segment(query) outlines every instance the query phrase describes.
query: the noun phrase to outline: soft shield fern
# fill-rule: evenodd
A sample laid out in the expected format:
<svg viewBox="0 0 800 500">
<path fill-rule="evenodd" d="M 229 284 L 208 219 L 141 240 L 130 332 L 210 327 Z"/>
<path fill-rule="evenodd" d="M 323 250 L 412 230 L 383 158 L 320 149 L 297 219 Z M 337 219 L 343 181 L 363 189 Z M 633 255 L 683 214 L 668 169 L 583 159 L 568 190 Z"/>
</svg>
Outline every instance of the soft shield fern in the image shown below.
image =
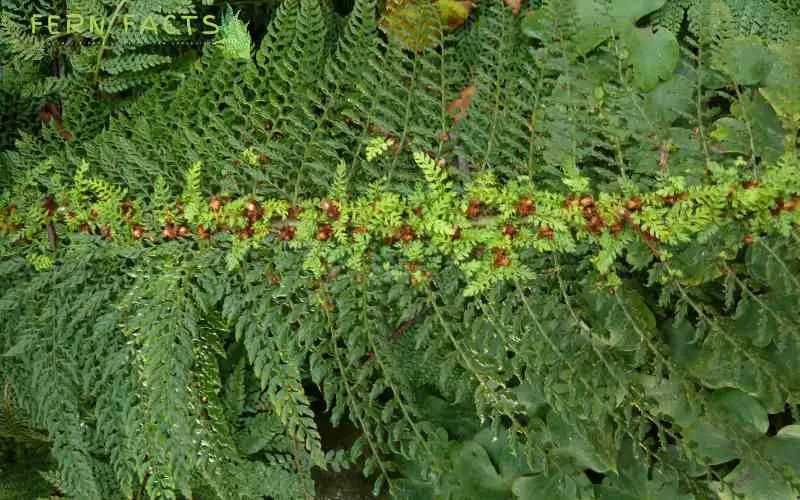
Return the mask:
<svg viewBox="0 0 800 500">
<path fill-rule="evenodd" d="M 44 477 L 69 498 L 314 498 L 319 471 L 355 466 L 391 498 L 749 498 L 794 498 L 799 492 L 800 316 L 800 174 L 795 59 L 786 16 L 771 34 L 746 27 L 747 9 L 733 1 L 537 2 L 515 6 L 497 2 L 442 6 L 440 2 L 378 4 L 357 0 L 342 23 L 339 6 L 313 0 L 283 0 L 260 41 L 250 39 L 256 21 L 226 7 L 220 31 L 203 46 L 195 65 L 173 66 L 113 106 L 115 113 L 60 111 L 75 136 L 66 141 L 55 125 L 28 127 L 18 107 L 34 94 L 18 90 L 43 76 L 16 68 L 20 83 L 0 87 L 16 97 L 1 112 L 15 117 L 15 139 L 0 155 L 0 364 L 5 388 L 0 441 L 15 457 L 45 451 L 53 458 Z M 95 100 L 102 80 L 80 79 L 77 65 L 60 77 Z M 329 424 L 356 428 L 354 440 L 330 445 Z M 0 49 L 6 58 L 22 46 L 9 30 Z M 103 57 L 108 52 L 76 47 L 75 59 Z M 16 23 L 34 7 L 13 5 L 8 19 Z M 151 8 L 163 15 L 193 6 L 178 4 Z M 101 64 L 106 78 L 115 74 L 111 62 Z"/>
</svg>

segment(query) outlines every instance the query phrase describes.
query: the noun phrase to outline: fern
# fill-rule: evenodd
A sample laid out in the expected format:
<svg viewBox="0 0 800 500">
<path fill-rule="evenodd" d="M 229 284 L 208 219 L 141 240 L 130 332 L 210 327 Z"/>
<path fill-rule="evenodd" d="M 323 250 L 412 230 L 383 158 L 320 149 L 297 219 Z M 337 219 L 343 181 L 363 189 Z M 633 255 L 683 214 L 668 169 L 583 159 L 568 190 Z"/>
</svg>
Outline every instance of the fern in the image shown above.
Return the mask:
<svg viewBox="0 0 800 500">
<path fill-rule="evenodd" d="M 348 14 L 338 2 L 283 0 L 262 20 L 244 5 L 224 9 L 189 1 L 70 4 L 86 14 L 166 21 L 168 15 L 220 13 L 221 27 L 213 38 L 133 31 L 48 38 L 23 29 L 31 15 L 46 13 L 49 3 L 4 1 L 0 40 L 0 112 L 11 124 L 0 140 L 0 335 L 4 392 L 0 437 L 4 457 L 41 456 L 42 482 L 9 474 L 22 492 L 47 487 L 70 498 L 314 498 L 318 474 L 354 467 L 392 498 L 730 498 L 792 497 L 797 494 L 798 353 L 800 282 L 798 116 L 794 16 L 790 2 L 685 1 L 449 2 L 355 2 Z M 332 434 L 353 426 L 357 435 L 331 443 Z"/>
</svg>

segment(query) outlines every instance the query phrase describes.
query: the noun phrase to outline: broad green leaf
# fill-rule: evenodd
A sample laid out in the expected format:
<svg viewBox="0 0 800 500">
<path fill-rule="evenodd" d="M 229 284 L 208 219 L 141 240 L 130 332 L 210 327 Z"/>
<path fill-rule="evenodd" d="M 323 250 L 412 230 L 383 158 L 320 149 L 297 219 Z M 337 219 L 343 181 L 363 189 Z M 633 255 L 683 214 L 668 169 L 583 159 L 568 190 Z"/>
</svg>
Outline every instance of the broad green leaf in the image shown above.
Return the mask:
<svg viewBox="0 0 800 500">
<path fill-rule="evenodd" d="M 657 85 L 653 90 L 646 94 L 644 104 L 645 110 L 650 118 L 655 122 L 668 125 L 670 124 L 681 116 L 680 112 L 690 110 L 690 107 L 694 105 L 692 97 L 694 92 L 692 85 L 688 77 L 681 75 L 677 75 Z"/>
<path fill-rule="evenodd" d="M 674 359 L 692 375 L 698 378 L 704 386 L 714 389 L 726 387 L 736 387 L 748 393 L 758 395 L 759 399 L 766 401 L 770 400 L 769 394 L 762 393 L 766 388 L 760 386 L 758 368 L 747 362 L 745 358 L 718 334 L 707 338 L 689 322 L 685 321 L 678 325 L 671 323 L 665 324 L 663 328 Z M 732 321 L 719 318 L 717 322 L 724 331 L 732 331 Z"/>
<path fill-rule="evenodd" d="M 598 340 L 609 346 L 624 350 L 636 350 L 640 345 L 642 336 L 650 335 L 655 329 L 656 323 L 654 315 L 640 294 L 633 288 L 631 283 L 626 283 L 621 287 L 617 288 L 613 294 L 602 290 L 597 290 L 589 284 L 581 295 L 590 312 L 593 325 L 601 326 L 608 335 L 607 339 L 598 336 Z"/>
<path fill-rule="evenodd" d="M 750 460 L 744 460 L 733 471 L 724 478 L 726 483 L 729 483 L 736 494 L 743 495 L 746 500 L 796 500 L 796 496 L 789 485 L 775 475 L 765 466 Z"/>
<path fill-rule="evenodd" d="M 658 377 L 642 375 L 641 378 L 647 397 L 655 401 L 657 411 L 672 418 L 672 421 L 681 426 L 685 426 L 694 421 L 698 417 L 692 409 L 686 397 L 684 392 L 676 382 L 671 380 Z"/>
<path fill-rule="evenodd" d="M 522 18 L 520 25 L 522 32 L 527 36 L 535 39 L 542 40 L 547 29 L 547 25 L 543 21 L 541 16 L 535 11 L 526 14 Z"/>
<path fill-rule="evenodd" d="M 797 326 L 789 337 L 779 346 L 773 343 L 768 347 L 766 359 L 775 367 L 776 373 L 781 373 L 781 381 L 789 387 L 796 387 L 800 386 L 800 372 L 797 368 L 800 357 L 800 337 Z M 779 413 L 784 411 L 784 402 L 783 398 L 776 398 L 771 401 L 759 397 L 768 408 L 769 413 Z"/>
<path fill-rule="evenodd" d="M 724 463 L 734 459 L 738 458 L 742 455 L 738 450 L 735 442 L 722 430 L 704 420 L 697 420 L 683 429 L 683 435 L 687 441 L 697 448 L 693 451 L 701 461 L 708 460 L 710 464 L 714 465 Z"/>
<path fill-rule="evenodd" d="M 683 448 L 683 442 L 679 445 L 667 445 L 666 449 L 660 454 L 657 463 L 653 464 L 654 472 L 659 470 L 662 474 L 674 472 L 678 469 L 690 477 L 698 477 L 708 474 L 708 467 L 697 462 L 693 457 L 687 456 L 686 452 Z"/>
<path fill-rule="evenodd" d="M 428 395 L 418 401 L 420 401 L 419 407 L 423 416 L 435 425 L 440 426 L 447 430 L 450 434 L 456 437 L 464 437 L 472 435 L 478 431 L 478 426 L 473 414 L 461 405 L 454 404 L 436 396 Z"/>
<path fill-rule="evenodd" d="M 783 152 L 784 130 L 779 117 L 763 96 L 749 97 L 745 95 L 730 108 L 734 116 L 721 118 L 714 123 L 711 137 L 719 141 L 721 147 L 728 153 L 749 155 L 755 148 L 755 154 L 762 157 L 766 161 L 775 161 Z"/>
<path fill-rule="evenodd" d="M 584 54 L 595 48 L 614 33 L 618 33 L 632 27 L 641 18 L 659 9 L 665 4 L 665 0 L 612 0 L 608 5 L 600 0 L 573 0 L 576 17 L 576 42 L 580 53 Z"/>
<path fill-rule="evenodd" d="M 612 33 L 610 21 L 605 11 L 605 7 L 596 0 L 573 0 L 576 16 L 575 20 L 576 26 L 575 40 L 577 47 L 579 53 L 584 54 L 588 53 L 609 37 Z"/>
<path fill-rule="evenodd" d="M 529 382 L 524 382 L 513 389 L 518 401 L 524 406 L 529 415 L 534 415 L 547 406 L 544 396 L 539 388 L 535 387 Z"/>
<path fill-rule="evenodd" d="M 724 233 L 718 233 L 711 238 L 705 245 L 700 245 L 694 244 L 690 245 L 684 250 L 677 253 L 674 258 L 676 268 L 680 270 L 683 274 L 682 281 L 687 284 L 697 286 L 707 282 L 717 280 L 723 273 L 722 268 L 723 262 L 718 257 L 719 251 L 725 248 L 727 242 Z"/>
<path fill-rule="evenodd" d="M 512 455 L 507 440 L 508 438 L 506 432 L 501 429 L 498 435 L 495 435 L 490 428 L 485 428 L 473 437 L 473 441 L 477 442 L 486 450 L 495 466 L 505 481 L 509 481 L 517 477 L 542 471 L 541 469 L 533 470 L 527 463 L 524 457 L 521 453 L 516 456 Z"/>
<path fill-rule="evenodd" d="M 776 61 L 773 65 L 769 74 L 763 83 L 765 86 L 760 89 L 761 93 L 781 118 L 794 126 L 800 123 L 800 53 L 794 43 L 785 43 L 772 45 L 771 48 L 776 57 Z"/>
<path fill-rule="evenodd" d="M 794 424 L 783 427 L 779 430 L 774 438 L 769 438 L 763 441 L 763 450 L 769 459 L 774 460 L 779 466 L 788 466 L 800 472 L 800 424 Z"/>
<path fill-rule="evenodd" d="M 770 48 L 775 57 L 775 61 L 771 68 L 771 70 L 763 83 L 769 87 L 795 87 L 800 86 L 800 53 L 797 49 L 796 43 L 787 41 L 782 43 L 775 43 L 770 45 Z"/>
<path fill-rule="evenodd" d="M 551 474 L 520 477 L 512 484 L 512 491 L 517 499 L 522 500 L 570 500 L 587 499 L 595 497 L 590 489 L 591 483 L 585 474 L 577 474 L 573 476 L 565 477 L 555 473 Z"/>
<path fill-rule="evenodd" d="M 747 295 L 739 301 L 734 318 L 736 320 L 735 327 L 738 334 L 744 338 L 748 338 L 755 346 L 762 347 L 766 346 L 771 342 L 777 331 L 778 325 L 776 318 L 762 307 L 762 303 L 768 304 L 768 296 L 762 295 L 756 300 Z"/>
<path fill-rule="evenodd" d="M 769 426 L 768 416 L 766 410 L 756 398 L 737 389 L 729 388 L 715 390 L 711 397 L 711 402 L 720 409 L 727 412 L 741 425 L 743 431 L 762 435 L 766 433 Z"/>
<path fill-rule="evenodd" d="M 659 470 L 654 471 L 651 479 L 648 473 L 649 468 L 646 458 L 635 454 L 636 446 L 627 438 L 619 452 L 619 474 L 609 474 L 597 488 L 598 498 L 604 500 L 687 500 L 694 499 L 693 495 L 680 493 L 677 475 L 673 473 L 665 473 Z"/>
<path fill-rule="evenodd" d="M 655 89 L 661 81 L 670 79 L 677 66 L 680 54 L 678 43 L 673 33 L 665 29 L 658 29 L 654 32 L 648 28 L 641 29 L 633 28 L 625 35 L 625 44 L 630 52 L 630 61 L 633 67 L 635 82 L 642 91 L 649 91 Z"/>
<path fill-rule="evenodd" d="M 769 103 L 775 111 L 781 118 L 794 126 L 800 122 L 800 85 L 795 86 L 782 86 L 764 87 L 760 89 L 761 94 Z"/>
<path fill-rule="evenodd" d="M 654 258 L 654 256 L 650 248 L 643 242 L 637 239 L 629 244 L 626 248 L 626 261 L 636 270 L 646 269 L 648 265 Z"/>
<path fill-rule="evenodd" d="M 726 152 L 731 153 L 744 154 L 750 152 L 749 136 L 749 132 L 746 124 L 742 121 L 732 117 L 723 117 L 714 122 L 711 137 L 720 142 Z"/>
<path fill-rule="evenodd" d="M 739 39 L 731 40 L 724 43 L 718 56 L 723 70 L 739 85 L 755 85 L 761 82 L 770 72 L 774 58 L 771 52 L 757 36 Z"/>
<path fill-rule="evenodd" d="M 793 282 L 791 273 L 787 271 L 792 269 L 792 256 L 791 251 L 787 244 L 773 240 L 767 240 L 762 243 L 758 243 L 749 247 L 746 256 L 747 269 L 753 278 L 766 284 L 779 292 L 797 291 L 797 287 Z"/>
<path fill-rule="evenodd" d="M 462 495 L 471 494 L 471 498 L 491 500 L 493 499 L 504 500 L 511 486 L 505 483 L 493 464 L 487 451 L 477 442 L 470 440 L 465 442 L 453 454 L 454 471 L 461 486 Z M 470 498 L 465 495 L 458 498 Z"/>
<path fill-rule="evenodd" d="M 625 24 L 629 25 L 633 24 L 642 18 L 654 12 L 664 6 L 667 0 L 613 0 L 611 7 L 611 14 L 615 21 L 620 25 Z"/>
<path fill-rule="evenodd" d="M 742 495 L 748 500 L 796 500 L 796 495 L 789 484 L 771 468 L 754 457 L 748 457 L 724 478 L 726 483 L 730 483 L 735 492 Z M 795 424 L 780 429 L 775 437 L 766 437 L 761 440 L 757 448 L 763 455 L 765 459 L 771 461 L 778 470 L 785 466 L 794 469 L 795 474 L 800 473 L 800 425 Z"/>
<path fill-rule="evenodd" d="M 605 456 L 604 454 L 592 440 L 592 436 L 587 436 L 588 432 L 585 426 L 571 426 L 554 412 L 550 412 L 547 417 L 548 427 L 554 438 L 560 452 L 567 455 L 571 456 L 579 467 L 591 469 L 600 473 L 604 473 L 614 469 L 616 465 L 612 457 Z"/>
</svg>

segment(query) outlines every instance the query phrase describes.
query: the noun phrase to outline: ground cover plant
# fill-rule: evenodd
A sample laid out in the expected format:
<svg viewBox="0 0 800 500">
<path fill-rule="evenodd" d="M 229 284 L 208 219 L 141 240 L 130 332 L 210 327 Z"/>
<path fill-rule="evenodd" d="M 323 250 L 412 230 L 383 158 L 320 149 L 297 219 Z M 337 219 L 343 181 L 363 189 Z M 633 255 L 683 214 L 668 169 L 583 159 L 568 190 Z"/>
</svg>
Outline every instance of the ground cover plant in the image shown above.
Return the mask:
<svg viewBox="0 0 800 500">
<path fill-rule="evenodd" d="M 290 0 L 221 4 L 212 0 L 83 0 L 72 2 L 0 0 L 0 370 L 3 404 L 0 408 L 0 494 L 3 498 L 150 499 L 324 498 L 322 475 L 349 469 L 362 475 L 378 497 L 416 499 L 796 499 L 800 490 L 800 158 L 800 6 L 795 0 L 592 0 L 532 1 Z"/>
</svg>

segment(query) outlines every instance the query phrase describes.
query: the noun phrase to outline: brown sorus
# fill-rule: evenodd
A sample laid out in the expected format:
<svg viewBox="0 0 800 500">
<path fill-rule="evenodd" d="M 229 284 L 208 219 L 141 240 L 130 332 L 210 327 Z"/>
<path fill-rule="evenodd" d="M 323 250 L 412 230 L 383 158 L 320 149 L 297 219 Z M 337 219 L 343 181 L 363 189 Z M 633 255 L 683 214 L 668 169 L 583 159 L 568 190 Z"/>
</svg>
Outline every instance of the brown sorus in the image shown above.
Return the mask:
<svg viewBox="0 0 800 500">
<path fill-rule="evenodd" d="M 742 182 L 742 187 L 746 189 L 751 189 L 756 187 L 759 186 L 760 182 L 756 179 L 751 179 Z"/>
<path fill-rule="evenodd" d="M 366 227 L 362 226 L 357 226 L 351 230 L 352 234 L 358 234 L 365 233 L 369 230 Z"/>
<path fill-rule="evenodd" d="M 251 226 L 247 226 L 240 232 L 239 236 L 242 240 L 251 238 L 254 234 L 254 230 Z"/>
<path fill-rule="evenodd" d="M 338 207 L 336 203 L 332 203 L 330 208 L 326 211 L 327 216 L 331 219 L 334 220 L 338 220 L 340 215 L 340 212 Z"/>
<path fill-rule="evenodd" d="M 537 234 L 541 237 L 543 238 L 550 239 L 554 239 L 554 233 L 553 229 L 546 225 L 542 225 L 538 230 Z"/>
<path fill-rule="evenodd" d="M 328 224 L 325 224 L 321 226 L 316 235 L 316 239 L 320 241 L 324 241 L 329 239 L 333 232 L 332 226 Z"/>
<path fill-rule="evenodd" d="M 459 240 L 461 237 L 461 229 L 459 226 L 455 226 L 454 231 L 451 237 L 452 240 Z"/>
<path fill-rule="evenodd" d="M 198 225 L 197 228 L 197 232 L 199 239 L 204 240 L 206 240 L 210 238 L 210 231 L 206 229 L 203 225 Z"/>
<path fill-rule="evenodd" d="M 413 208 L 415 214 L 419 217 L 421 217 L 423 212 L 422 207 L 418 207 L 420 206 Z"/>
<path fill-rule="evenodd" d="M 103 237 L 110 241 L 114 239 L 113 238 L 112 232 L 110 227 L 106 225 L 105 225 L 101 228 L 101 232 L 103 236 Z"/>
<path fill-rule="evenodd" d="M 610 226 L 610 230 L 613 236 L 616 237 L 621 233 L 624 227 L 624 226 L 623 222 L 619 221 L 617 222 L 616 222 Z"/>
<path fill-rule="evenodd" d="M 338 219 L 340 214 L 339 209 L 337 205 L 334 201 L 328 200 L 323 200 L 320 204 L 320 208 L 324 211 L 329 218 L 334 220 Z"/>
<path fill-rule="evenodd" d="M 256 210 L 258 211 L 251 212 L 247 212 L 246 211 L 245 216 L 251 225 L 252 224 L 256 222 L 262 218 L 263 214 L 263 210 Z"/>
<path fill-rule="evenodd" d="M 784 207 L 784 202 L 783 198 L 778 198 L 774 201 L 776 202 L 776 206 L 770 209 L 771 214 L 774 216 L 778 214 Z"/>
<path fill-rule="evenodd" d="M 795 209 L 797 205 L 797 201 L 799 201 L 795 198 L 793 198 L 788 201 L 786 201 L 783 205 L 783 210 L 786 211 L 791 211 Z"/>
<path fill-rule="evenodd" d="M 401 228 L 399 235 L 400 239 L 405 242 L 409 242 L 416 238 L 416 234 L 414 230 L 411 226 L 406 225 Z"/>
<path fill-rule="evenodd" d="M 135 224 L 132 228 L 132 234 L 134 239 L 139 239 L 143 236 L 144 232 L 144 227 L 138 224 Z"/>
<path fill-rule="evenodd" d="M 600 216 L 595 213 L 596 214 L 593 214 L 589 221 L 590 224 L 594 226 L 604 226 L 605 222 Z"/>
<path fill-rule="evenodd" d="M 173 239 L 177 237 L 177 229 L 174 225 L 168 224 L 170 225 L 165 226 L 162 231 L 162 235 L 167 239 Z"/>
<path fill-rule="evenodd" d="M 568 196 L 565 200 L 564 207 L 569 209 L 570 208 L 574 208 L 580 205 L 580 198 L 579 198 L 575 196 Z"/>
<path fill-rule="evenodd" d="M 636 211 L 640 209 L 642 205 L 642 202 L 640 198 L 636 197 L 629 199 L 626 205 L 627 210 Z"/>
<path fill-rule="evenodd" d="M 268 163 L 269 159 L 267 153 L 263 152 L 259 155 L 259 162 L 263 164 L 264 164 Z"/>
<path fill-rule="evenodd" d="M 246 204 L 246 208 L 247 212 L 252 213 L 257 212 L 259 207 L 257 202 L 255 200 L 251 200 Z"/>
<path fill-rule="evenodd" d="M 590 196 L 584 196 L 578 201 L 580 201 L 580 205 L 584 207 L 593 207 L 595 204 L 593 198 Z"/>
<path fill-rule="evenodd" d="M 185 225 L 181 225 L 180 227 L 179 225 L 177 232 L 178 232 L 178 236 L 183 237 L 184 237 L 190 234 L 191 232 L 189 227 Z"/>
<path fill-rule="evenodd" d="M 750 245 L 753 243 L 753 239 L 752 235 L 747 234 L 742 240 L 742 242 L 746 245 Z"/>
<path fill-rule="evenodd" d="M 123 203 L 121 207 L 122 213 L 124 218 L 129 219 L 134 213 L 133 206 L 132 202 L 128 200 Z"/>
<path fill-rule="evenodd" d="M 595 235 L 599 235 L 602 231 L 601 227 L 589 224 L 588 224 L 584 226 L 585 230 Z"/>
<path fill-rule="evenodd" d="M 301 207 L 297 206 L 290 206 L 287 212 L 287 217 L 291 219 L 296 219 L 303 210 Z"/>
<path fill-rule="evenodd" d="M 494 267 L 508 267 L 510 264 L 510 259 L 503 250 L 497 248 L 493 249 L 494 257 Z"/>
<path fill-rule="evenodd" d="M 516 228 L 511 224 L 506 224 L 503 231 L 503 234 L 511 239 L 515 237 L 518 232 Z"/>
<path fill-rule="evenodd" d="M 292 225 L 286 225 L 280 229 L 279 234 L 280 239 L 284 241 L 288 241 L 293 239 L 296 231 Z"/>
<path fill-rule="evenodd" d="M 481 207 L 481 201 L 473 199 L 469 201 L 469 204 L 466 213 L 468 217 L 473 218 L 477 217 L 480 213 Z"/>
<path fill-rule="evenodd" d="M 535 207 L 534 202 L 529 198 L 523 198 L 519 200 L 516 208 L 519 215 L 526 216 L 530 214 L 534 211 Z"/>
<path fill-rule="evenodd" d="M 222 204 L 221 200 L 216 197 L 212 197 L 210 201 L 209 202 L 209 206 L 212 210 L 217 211 L 221 209 L 222 205 Z"/>
<path fill-rule="evenodd" d="M 641 232 L 642 238 L 646 241 L 655 241 L 657 242 L 658 240 L 655 235 L 654 235 L 648 231 L 643 231 Z"/>
</svg>

